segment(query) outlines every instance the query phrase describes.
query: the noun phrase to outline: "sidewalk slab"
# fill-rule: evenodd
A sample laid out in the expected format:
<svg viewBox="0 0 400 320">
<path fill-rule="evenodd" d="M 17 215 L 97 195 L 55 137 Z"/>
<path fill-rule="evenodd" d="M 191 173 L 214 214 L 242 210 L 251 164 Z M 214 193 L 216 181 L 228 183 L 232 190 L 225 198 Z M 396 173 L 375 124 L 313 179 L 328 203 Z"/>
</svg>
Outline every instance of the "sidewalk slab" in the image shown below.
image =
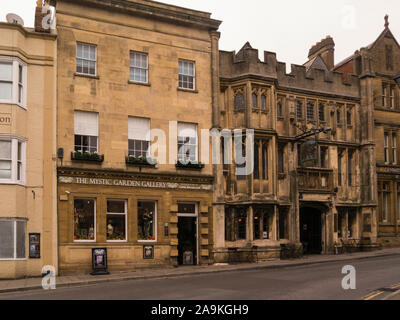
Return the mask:
<svg viewBox="0 0 400 320">
<path fill-rule="evenodd" d="M 290 267 L 345 261 L 357 260 L 397 255 L 400 255 L 400 248 L 391 248 L 378 251 L 368 252 L 361 252 L 339 255 L 313 256 L 306 256 L 300 259 L 286 260 L 277 260 L 253 263 L 201 266 L 191 266 L 175 268 L 169 268 L 145 270 L 136 270 L 129 272 L 116 272 L 108 275 L 94 276 L 89 275 L 61 276 L 57 277 L 56 282 L 57 288 L 78 286 L 102 283 L 135 280 L 161 279 L 217 273 L 254 270 Z M 0 293 L 23 291 L 42 289 L 42 278 L 26 278 L 28 279 L 10 280 L 0 280 Z"/>
</svg>

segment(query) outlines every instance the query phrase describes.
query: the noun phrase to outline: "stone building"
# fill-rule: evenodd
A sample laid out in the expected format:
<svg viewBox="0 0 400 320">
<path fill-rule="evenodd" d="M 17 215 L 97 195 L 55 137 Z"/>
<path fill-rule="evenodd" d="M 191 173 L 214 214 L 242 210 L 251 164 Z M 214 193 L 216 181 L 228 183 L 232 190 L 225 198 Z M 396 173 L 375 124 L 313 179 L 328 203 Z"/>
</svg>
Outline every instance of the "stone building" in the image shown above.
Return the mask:
<svg viewBox="0 0 400 320">
<path fill-rule="evenodd" d="M 64 63 L 58 65 L 58 112 L 57 145 L 59 149 L 58 170 L 58 205 L 59 269 L 62 274 L 92 269 L 92 248 L 108 248 L 109 270 L 119 270 L 160 265 L 199 264 L 209 263 L 209 251 L 212 247 L 212 205 L 213 169 L 207 158 L 200 158 L 200 151 L 209 142 L 200 139 L 202 129 L 212 129 L 214 92 L 218 92 L 218 76 L 215 72 L 218 59 L 219 22 L 210 18 L 211 14 L 151 1 L 139 0 L 124 0 L 113 2 L 102 0 L 58 0 L 50 2 L 56 9 L 58 44 L 57 58 Z M 167 161 L 155 163 L 147 160 L 154 135 L 153 128 L 166 132 L 166 150 L 157 150 L 166 156 Z M 182 144 L 190 145 L 187 149 L 178 154 Z"/>
<path fill-rule="evenodd" d="M 248 176 L 237 176 L 235 164 L 222 166 L 217 171 L 215 179 L 220 182 L 214 195 L 214 201 L 219 207 L 214 219 L 214 261 L 242 261 L 252 259 L 276 258 L 287 255 L 297 256 L 303 253 L 330 253 L 355 246 L 370 249 L 376 245 L 376 210 L 373 132 L 364 129 L 366 121 L 371 124 L 371 113 L 366 110 L 366 99 L 360 96 L 360 87 L 364 89 L 364 78 L 331 71 L 334 66 L 334 40 L 329 36 L 310 49 L 309 60 L 302 66 L 292 65 L 291 73 L 287 75 L 285 64 L 277 61 L 275 53 L 264 52 L 264 59 L 260 61 L 258 51 L 247 42 L 239 52 L 220 52 L 220 127 L 232 129 L 254 129 L 254 173 Z"/>
<path fill-rule="evenodd" d="M 41 7 L 36 14 L 35 28 L 24 28 L 22 19 L 15 15 L 7 15 L 8 23 L 0 22 L 0 205 L 0 278 L 18 278 L 28 276 L 41 276 L 43 265 L 51 265 L 57 268 L 57 260 L 56 181 L 56 164 L 53 158 L 56 148 L 55 116 L 56 68 L 56 37 L 51 29 L 42 29 L 42 19 L 48 13 L 42 14 Z"/>
<path fill-rule="evenodd" d="M 371 172 L 376 172 L 376 176 L 365 182 L 374 186 L 371 190 L 371 198 L 375 198 L 378 206 L 376 218 L 378 242 L 382 245 L 400 244 L 399 238 L 400 210 L 400 170 L 399 149 L 400 133 L 399 129 L 400 123 L 400 85 L 395 81 L 400 79 L 400 48 L 399 44 L 390 30 L 388 16 L 386 16 L 384 30 L 373 43 L 356 51 L 354 54 L 335 66 L 334 70 L 347 74 L 354 74 L 360 78 L 362 104 L 361 115 L 364 125 L 362 134 L 367 138 L 364 143 L 370 145 L 369 149 L 374 156 L 364 159 L 370 161 Z"/>
</svg>

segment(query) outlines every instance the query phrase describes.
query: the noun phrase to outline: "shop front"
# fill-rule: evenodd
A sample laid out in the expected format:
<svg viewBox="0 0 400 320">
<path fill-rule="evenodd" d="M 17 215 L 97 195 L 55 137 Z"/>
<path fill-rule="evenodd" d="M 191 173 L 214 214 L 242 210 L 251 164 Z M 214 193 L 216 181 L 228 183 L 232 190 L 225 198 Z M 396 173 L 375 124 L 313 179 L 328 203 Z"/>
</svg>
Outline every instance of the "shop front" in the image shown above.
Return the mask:
<svg viewBox="0 0 400 320">
<path fill-rule="evenodd" d="M 92 263 L 92 248 L 107 248 L 107 253 L 109 270 L 129 270 L 144 267 L 209 264 L 209 246 L 212 242 L 209 226 L 212 194 L 212 176 L 178 176 L 170 174 L 141 174 L 100 170 L 74 169 L 69 168 L 58 170 L 58 211 L 60 248 L 59 252 L 60 274 L 91 272 Z"/>
</svg>

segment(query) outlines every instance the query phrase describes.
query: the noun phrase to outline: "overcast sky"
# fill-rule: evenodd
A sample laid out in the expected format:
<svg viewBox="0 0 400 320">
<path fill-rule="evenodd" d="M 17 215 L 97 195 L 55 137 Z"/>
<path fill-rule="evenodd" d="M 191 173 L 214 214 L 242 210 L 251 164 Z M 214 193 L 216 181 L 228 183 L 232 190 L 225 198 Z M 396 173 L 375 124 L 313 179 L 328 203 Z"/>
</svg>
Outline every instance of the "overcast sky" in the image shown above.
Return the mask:
<svg viewBox="0 0 400 320">
<path fill-rule="evenodd" d="M 333 37 L 336 44 L 335 63 L 339 62 L 361 47 L 366 46 L 373 42 L 384 29 L 384 14 L 389 14 L 390 28 L 400 43 L 400 0 L 394 0 L 292 0 L 162 0 L 162 2 L 204 11 L 211 12 L 213 18 L 224 21 L 220 28 L 221 33 L 220 50 L 239 50 L 247 40 L 261 52 L 265 50 L 277 53 L 278 60 L 289 64 L 303 64 L 307 59 L 308 51 L 312 45 L 329 35 Z M 1 0 L 0 11 L 0 20 L 5 22 L 5 15 L 10 12 L 19 14 L 24 20 L 26 26 L 33 26 L 34 10 L 36 0 Z"/>
</svg>

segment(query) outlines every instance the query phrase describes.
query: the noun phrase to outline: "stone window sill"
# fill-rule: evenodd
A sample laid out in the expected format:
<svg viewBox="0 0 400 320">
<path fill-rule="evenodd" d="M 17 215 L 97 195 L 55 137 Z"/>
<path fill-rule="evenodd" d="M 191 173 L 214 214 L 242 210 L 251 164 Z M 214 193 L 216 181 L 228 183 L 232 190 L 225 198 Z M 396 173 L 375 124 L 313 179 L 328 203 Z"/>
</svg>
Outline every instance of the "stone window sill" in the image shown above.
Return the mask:
<svg viewBox="0 0 400 320">
<path fill-rule="evenodd" d="M 74 75 L 74 77 L 81 77 L 86 78 L 99 80 L 101 78 L 97 75 L 92 75 L 79 73 L 75 72 Z"/>
</svg>

